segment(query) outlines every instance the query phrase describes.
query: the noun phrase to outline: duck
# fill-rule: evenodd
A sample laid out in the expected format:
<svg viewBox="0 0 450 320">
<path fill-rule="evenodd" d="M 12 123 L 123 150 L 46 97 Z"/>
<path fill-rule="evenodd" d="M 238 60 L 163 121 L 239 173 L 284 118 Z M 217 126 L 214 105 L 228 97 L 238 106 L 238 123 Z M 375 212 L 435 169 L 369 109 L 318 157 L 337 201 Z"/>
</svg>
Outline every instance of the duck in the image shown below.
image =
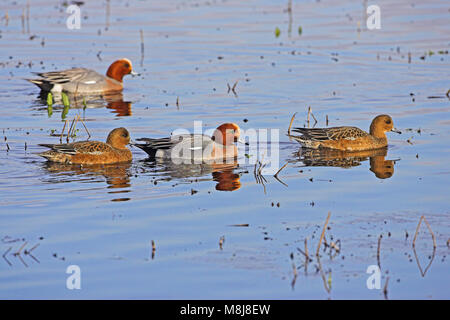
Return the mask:
<svg viewBox="0 0 450 320">
<path fill-rule="evenodd" d="M 387 147 L 388 143 L 386 132 L 395 132 L 401 134 L 401 131 L 395 129 L 391 116 L 383 114 L 377 116 L 373 119 L 368 132 L 356 127 L 345 126 L 325 128 L 293 128 L 292 131 L 302 135 L 294 135 L 288 134 L 291 138 L 299 142 L 303 147 L 315 149 L 322 148 L 332 149 L 346 151 L 362 151 L 382 148 Z"/>
<path fill-rule="evenodd" d="M 94 141 L 82 141 L 64 144 L 39 144 L 39 146 L 50 148 L 50 150 L 37 154 L 40 156 L 45 158 L 49 161 L 58 163 L 71 164 L 92 165 L 128 162 L 132 161 L 132 152 L 126 147 L 130 142 L 130 135 L 127 129 L 122 127 L 113 129 L 108 136 L 106 142 Z"/>
<path fill-rule="evenodd" d="M 109 67 L 105 76 L 100 74 L 93 70 L 85 68 L 76 68 L 47 72 L 34 72 L 40 78 L 34 79 L 24 79 L 36 85 L 44 92 L 49 92 L 58 94 L 62 92 L 73 94 L 100 94 L 123 91 L 123 77 L 129 74 L 134 76 L 138 75 L 133 69 L 131 61 L 127 57 L 113 62 Z"/>
<path fill-rule="evenodd" d="M 141 149 L 147 153 L 152 158 L 159 158 L 176 160 L 183 159 L 191 161 L 212 161 L 230 158 L 236 158 L 238 153 L 236 142 L 243 142 L 239 140 L 240 134 L 240 129 L 238 125 L 234 123 L 224 123 L 215 129 L 212 136 L 200 134 L 178 134 L 163 138 L 140 138 L 135 140 L 145 142 L 143 143 L 134 143 L 131 145 Z"/>
</svg>

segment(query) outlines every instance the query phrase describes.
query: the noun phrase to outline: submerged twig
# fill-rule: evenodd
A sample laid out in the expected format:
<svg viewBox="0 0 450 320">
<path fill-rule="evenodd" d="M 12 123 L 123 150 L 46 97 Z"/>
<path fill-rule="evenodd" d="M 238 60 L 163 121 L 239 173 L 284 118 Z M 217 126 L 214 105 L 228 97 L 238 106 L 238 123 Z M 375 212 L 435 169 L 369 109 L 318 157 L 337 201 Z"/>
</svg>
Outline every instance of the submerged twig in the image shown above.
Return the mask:
<svg viewBox="0 0 450 320">
<path fill-rule="evenodd" d="M 91 135 L 88 130 L 85 124 L 84 123 L 84 122 L 81 118 L 80 120 L 84 127 L 88 135 L 88 140 L 91 136 Z"/>
<path fill-rule="evenodd" d="M 6 258 L 6 256 L 12 249 L 12 247 L 9 247 L 9 248 L 2 256 L 4 259 L 8 264 L 8 265 L 12 266 L 11 262 Z"/>
<path fill-rule="evenodd" d="M 291 283 L 292 290 L 294 290 L 295 285 L 296 281 L 298 275 L 296 265 L 295 267 L 294 256 L 292 252 L 290 255 L 290 256 L 292 263 L 293 275 L 294 275 L 293 279 Z"/>
<path fill-rule="evenodd" d="M 279 173 L 287 166 L 289 162 L 288 162 L 280 168 L 276 173 L 274 176 L 276 178 L 277 178 Z"/>
<path fill-rule="evenodd" d="M 386 279 L 385 285 L 383 291 L 384 297 L 387 301 L 388 299 L 388 290 L 387 290 L 389 278 L 388 276 Z"/>
<path fill-rule="evenodd" d="M 235 90 L 239 80 L 237 80 L 234 84 L 232 88 L 231 89 L 231 90 L 237 97 L 237 94 Z"/>
<path fill-rule="evenodd" d="M 434 246 L 433 251 L 430 261 L 426 267 L 425 270 L 422 269 L 415 247 L 413 247 L 413 251 L 416 261 L 417 264 L 422 277 L 424 277 L 426 274 L 428 270 L 431 266 L 432 263 L 435 257 L 436 249 Z"/>
<path fill-rule="evenodd" d="M 330 293 L 331 289 L 331 281 L 327 281 L 325 277 L 325 275 L 323 271 L 319 256 L 317 254 L 317 260 L 319 267 L 319 271 L 321 275 L 324 285 L 325 288 L 328 293 Z"/>
</svg>

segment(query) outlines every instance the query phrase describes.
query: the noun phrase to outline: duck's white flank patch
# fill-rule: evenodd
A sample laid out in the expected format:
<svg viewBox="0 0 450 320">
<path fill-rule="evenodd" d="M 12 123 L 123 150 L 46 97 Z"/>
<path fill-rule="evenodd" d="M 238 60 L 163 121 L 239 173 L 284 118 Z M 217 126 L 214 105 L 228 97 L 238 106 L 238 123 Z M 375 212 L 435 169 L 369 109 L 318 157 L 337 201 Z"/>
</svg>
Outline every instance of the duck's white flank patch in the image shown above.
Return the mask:
<svg viewBox="0 0 450 320">
<path fill-rule="evenodd" d="M 84 84 L 94 84 L 97 82 L 95 80 L 92 80 L 84 82 Z"/>
<path fill-rule="evenodd" d="M 54 84 L 51 90 L 51 92 L 55 92 L 58 93 L 62 92 L 62 85 L 58 84 Z"/>
<path fill-rule="evenodd" d="M 164 154 L 165 155 L 163 150 L 159 149 L 158 149 L 155 154 L 155 157 L 158 158 L 164 158 Z"/>
</svg>

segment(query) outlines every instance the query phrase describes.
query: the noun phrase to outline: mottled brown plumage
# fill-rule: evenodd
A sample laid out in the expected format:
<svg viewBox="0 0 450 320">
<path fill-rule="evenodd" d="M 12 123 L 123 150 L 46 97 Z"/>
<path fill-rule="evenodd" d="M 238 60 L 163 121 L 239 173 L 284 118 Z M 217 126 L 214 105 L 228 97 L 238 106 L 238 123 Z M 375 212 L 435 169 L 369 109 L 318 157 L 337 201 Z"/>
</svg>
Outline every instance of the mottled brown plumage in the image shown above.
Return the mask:
<svg viewBox="0 0 450 320">
<path fill-rule="evenodd" d="M 109 133 L 106 143 L 98 141 L 83 141 L 65 144 L 39 144 L 42 146 L 50 148 L 51 150 L 38 154 L 41 156 L 52 162 L 71 164 L 107 164 L 123 162 L 128 162 L 132 160 L 132 155 L 130 150 L 125 147 L 130 141 L 130 136 L 128 132 L 125 128 L 116 128 Z"/>
<path fill-rule="evenodd" d="M 356 127 L 350 127 L 346 126 L 326 128 L 295 128 L 291 130 L 301 134 L 301 136 L 289 135 L 294 139 L 302 144 L 302 146 L 315 149 L 320 148 L 325 148 L 349 151 L 359 151 L 382 148 L 387 146 L 387 138 L 385 132 L 390 131 L 398 132 L 393 126 L 393 122 L 391 117 L 387 115 L 379 115 L 373 119 L 370 128 L 370 132 L 368 133 Z"/>
</svg>

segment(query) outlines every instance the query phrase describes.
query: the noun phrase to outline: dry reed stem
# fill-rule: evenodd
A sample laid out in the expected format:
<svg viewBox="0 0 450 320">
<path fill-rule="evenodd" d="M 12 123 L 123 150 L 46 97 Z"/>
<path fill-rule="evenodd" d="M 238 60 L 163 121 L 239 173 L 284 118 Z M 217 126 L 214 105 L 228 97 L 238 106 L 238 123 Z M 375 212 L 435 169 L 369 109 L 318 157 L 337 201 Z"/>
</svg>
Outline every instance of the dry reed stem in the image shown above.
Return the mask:
<svg viewBox="0 0 450 320">
<path fill-rule="evenodd" d="M 274 177 L 278 177 L 278 175 L 288 164 L 288 162 L 280 168 L 276 173 L 274 176 Z"/>
<path fill-rule="evenodd" d="M 292 124 L 294 120 L 295 116 L 297 113 L 298 112 L 295 112 L 292 117 L 289 125 L 288 131 L 288 135 L 290 135 L 290 132 Z"/>
<path fill-rule="evenodd" d="M 88 140 L 91 136 L 91 135 L 88 130 L 85 124 L 84 123 L 84 122 L 81 118 L 80 120 L 84 127 L 88 135 Z"/>
<path fill-rule="evenodd" d="M 316 252 L 316 256 L 318 257 L 319 255 L 319 251 L 324 237 L 325 231 L 329 221 L 331 214 L 331 212 L 328 212 L 328 215 L 325 224 L 324 224 L 322 232 L 320 238 Z"/>
<path fill-rule="evenodd" d="M 435 248 L 437 247 L 436 240 L 435 236 L 429 224 L 424 215 L 422 215 L 417 226 L 415 235 L 412 243 L 413 247 L 415 247 L 415 243 L 420 227 L 422 220 L 425 221 L 425 222 L 430 233 L 432 237 L 433 241 L 433 247 Z"/>
<path fill-rule="evenodd" d="M 68 120 L 65 120 L 63 128 L 61 132 L 60 139 L 60 143 L 62 143 L 62 140 L 66 125 L 67 125 Z"/>
</svg>

